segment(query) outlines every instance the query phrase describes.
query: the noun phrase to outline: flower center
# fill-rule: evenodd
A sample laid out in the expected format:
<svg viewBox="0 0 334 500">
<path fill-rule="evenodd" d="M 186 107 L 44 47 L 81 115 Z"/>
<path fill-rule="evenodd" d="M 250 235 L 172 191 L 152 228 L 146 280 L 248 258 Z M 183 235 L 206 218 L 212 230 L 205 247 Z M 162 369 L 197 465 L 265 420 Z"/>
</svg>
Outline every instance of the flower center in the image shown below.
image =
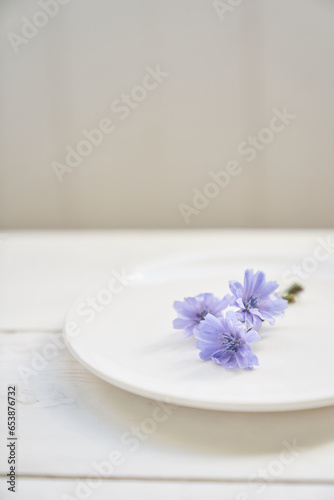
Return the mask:
<svg viewBox="0 0 334 500">
<path fill-rule="evenodd" d="M 199 313 L 198 314 L 198 318 L 199 320 L 203 320 L 206 316 L 206 315 L 212 311 L 204 309 Z"/>
<path fill-rule="evenodd" d="M 235 337 L 228 332 L 221 334 L 220 342 L 225 346 L 227 350 L 231 352 L 236 353 L 239 349 L 245 342 L 243 339 L 240 339 Z"/>
<path fill-rule="evenodd" d="M 256 307 L 258 303 L 259 298 L 257 297 L 251 297 L 246 301 L 244 303 L 246 311 L 252 308 L 256 308 Z"/>
</svg>

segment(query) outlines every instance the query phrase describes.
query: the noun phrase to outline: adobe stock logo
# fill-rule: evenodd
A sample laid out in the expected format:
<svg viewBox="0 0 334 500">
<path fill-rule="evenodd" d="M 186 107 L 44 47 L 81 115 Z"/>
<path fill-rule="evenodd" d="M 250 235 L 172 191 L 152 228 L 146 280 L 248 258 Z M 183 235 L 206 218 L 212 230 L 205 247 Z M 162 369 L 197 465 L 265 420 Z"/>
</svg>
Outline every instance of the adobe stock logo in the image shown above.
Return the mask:
<svg viewBox="0 0 334 500">
<path fill-rule="evenodd" d="M 291 268 L 284 272 L 282 276 L 282 281 L 287 284 L 291 284 L 292 281 L 308 280 L 311 275 L 317 271 L 321 263 L 334 256 L 334 238 L 332 234 L 328 234 L 326 239 L 322 237 L 316 238 L 317 245 L 314 248 L 312 254 L 305 256 L 298 265 L 296 264 L 291 266 Z"/>
<path fill-rule="evenodd" d="M 21 45 L 25 45 L 39 33 L 39 29 L 45 27 L 49 22 L 50 18 L 54 18 L 58 13 L 60 9 L 60 6 L 68 4 L 70 0 L 40 0 L 38 4 L 42 9 L 35 12 L 30 20 L 26 17 L 22 17 L 22 24 L 20 34 L 13 32 L 8 33 L 7 37 L 15 53 L 17 54 Z"/>
<path fill-rule="evenodd" d="M 220 0 L 214 0 L 212 4 L 215 10 L 221 21 L 225 21 L 225 15 L 234 11 L 236 7 L 243 3 L 243 0 L 228 0 L 224 1 Z"/>
<path fill-rule="evenodd" d="M 64 161 L 52 161 L 51 166 L 59 182 L 63 182 L 64 176 L 73 172 L 81 164 L 84 159 L 92 154 L 94 150 L 102 144 L 106 135 L 109 135 L 115 131 L 117 127 L 117 123 L 126 120 L 140 106 L 149 98 L 150 94 L 158 88 L 170 74 L 162 70 L 159 64 L 154 67 L 146 66 L 146 72 L 139 83 L 131 88 L 129 92 L 123 93 L 118 99 L 114 99 L 110 105 L 110 109 L 113 114 L 111 120 L 109 117 L 105 117 L 100 120 L 95 128 L 89 130 L 85 129 L 81 130 L 82 137 L 75 146 L 67 145 L 65 149 Z"/>
<path fill-rule="evenodd" d="M 200 190 L 195 186 L 192 190 L 193 195 L 191 204 L 181 203 L 178 206 L 181 216 L 189 226 L 191 217 L 198 215 L 210 204 L 210 200 L 218 197 L 229 185 L 232 179 L 240 175 L 243 171 L 243 167 L 238 160 L 232 160 L 228 162 L 223 170 L 209 172 L 210 181 L 205 184 Z M 249 163 L 253 162 L 259 153 L 260 155 L 274 139 L 276 135 L 284 131 L 289 124 L 296 118 L 296 115 L 289 113 L 285 105 L 282 110 L 273 107 L 273 113 L 266 127 L 261 128 L 256 134 L 247 136 L 247 139 L 239 143 L 237 150 L 240 155 Z"/>
<path fill-rule="evenodd" d="M 281 133 L 296 117 L 296 115 L 289 113 L 285 105 L 281 111 L 276 108 L 273 108 L 273 115 L 270 120 L 267 127 L 261 128 L 256 135 L 252 135 L 248 136 L 247 140 L 243 141 L 239 144 L 238 151 L 240 155 L 247 156 L 245 161 L 251 162 L 256 158 L 257 154 L 265 149 L 273 140 L 276 134 Z"/>
</svg>

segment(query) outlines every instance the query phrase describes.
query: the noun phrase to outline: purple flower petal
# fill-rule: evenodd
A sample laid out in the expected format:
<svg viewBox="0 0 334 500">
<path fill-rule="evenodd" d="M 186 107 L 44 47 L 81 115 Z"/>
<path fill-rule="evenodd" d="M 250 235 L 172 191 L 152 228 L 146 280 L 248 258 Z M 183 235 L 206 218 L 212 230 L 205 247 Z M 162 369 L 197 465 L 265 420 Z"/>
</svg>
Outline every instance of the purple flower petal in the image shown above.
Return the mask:
<svg viewBox="0 0 334 500">
<path fill-rule="evenodd" d="M 173 320 L 173 325 L 174 329 L 184 329 L 189 323 L 189 321 L 185 319 L 177 318 Z"/>
<path fill-rule="evenodd" d="M 240 289 L 240 282 L 230 282 L 230 289 L 235 298 L 234 305 L 240 309 L 237 311 L 238 319 L 242 321 L 247 321 L 256 330 L 261 329 L 262 321 L 266 320 L 272 325 L 275 321 L 275 317 L 282 317 L 287 306 L 287 301 L 281 298 L 277 293 L 272 293 L 277 289 L 278 285 L 275 281 L 266 282 L 265 275 L 261 270 L 255 273 L 251 268 L 245 271 L 243 286 Z"/>
<path fill-rule="evenodd" d="M 271 295 L 278 287 L 279 286 L 277 282 L 273 281 L 270 281 L 263 285 L 261 291 L 261 295 L 264 297 Z"/>
<path fill-rule="evenodd" d="M 200 324 L 198 330 L 195 334 L 198 339 L 197 347 L 200 351 L 200 355 L 201 359 L 206 360 L 210 359 L 218 365 L 222 365 L 230 369 L 238 367 L 245 369 L 252 368 L 257 359 L 253 354 L 249 342 L 253 342 L 259 339 L 258 333 L 254 330 L 249 330 L 244 323 L 240 322 L 236 313 L 232 311 L 228 311 L 225 317 L 222 316 L 217 318 L 209 313 Z"/>
<path fill-rule="evenodd" d="M 222 299 L 215 296 L 211 293 L 203 293 L 205 294 L 200 294 L 194 297 L 185 297 L 183 301 L 175 301 L 173 305 L 178 314 L 178 318 L 173 322 L 174 328 L 184 330 L 186 336 L 192 335 L 198 331 L 199 325 L 204 318 L 209 314 L 217 318 L 221 313 L 235 298 L 229 294 L 222 298 Z"/>
<path fill-rule="evenodd" d="M 200 358 L 204 360 L 210 360 L 215 354 L 219 352 L 220 348 L 220 346 L 219 345 L 215 345 L 213 344 L 205 347 L 201 349 L 200 354 Z"/>
<path fill-rule="evenodd" d="M 260 337 L 257 331 L 253 329 L 246 332 L 244 337 L 246 341 L 246 342 L 251 343 L 260 340 Z"/>
<path fill-rule="evenodd" d="M 236 281 L 230 281 L 229 283 L 229 287 L 231 291 L 234 296 L 240 298 L 242 293 L 243 288 L 241 283 Z"/>
</svg>

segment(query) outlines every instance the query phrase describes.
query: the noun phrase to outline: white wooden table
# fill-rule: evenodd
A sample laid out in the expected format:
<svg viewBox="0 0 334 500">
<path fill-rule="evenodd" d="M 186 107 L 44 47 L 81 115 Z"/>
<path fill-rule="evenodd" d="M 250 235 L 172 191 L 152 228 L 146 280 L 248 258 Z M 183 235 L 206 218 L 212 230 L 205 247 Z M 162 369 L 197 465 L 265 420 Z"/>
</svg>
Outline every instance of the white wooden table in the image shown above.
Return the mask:
<svg viewBox="0 0 334 500">
<path fill-rule="evenodd" d="M 0 336 L 1 342 L 0 357 L 0 420 L 1 424 L 0 457 L 1 475 L 0 498 L 26 500 L 134 498 L 157 499 L 225 499 L 246 500 L 258 498 L 274 500 L 283 498 L 334 500 L 334 407 L 305 411 L 267 414 L 249 414 L 207 411 L 174 406 L 167 419 L 159 425 L 154 433 L 132 444 L 126 443 L 126 433 L 152 415 L 157 403 L 120 390 L 102 381 L 83 368 L 61 344 L 61 330 L 67 308 L 82 290 L 97 279 L 109 276 L 111 272 L 169 252 L 224 246 L 246 245 L 251 251 L 260 244 L 271 249 L 292 245 L 302 258 L 313 254 L 319 237 L 334 236 L 333 231 L 209 231 L 188 232 L 164 231 L 8 232 L 0 237 Z M 18 386 L 17 445 L 18 467 L 17 493 L 8 492 L 5 478 L 8 471 L 6 441 L 7 385 Z M 98 471 L 108 467 L 108 474 L 102 477 Z M 122 456 L 122 464 L 117 458 L 117 450 Z M 111 472 L 110 459 L 116 462 Z"/>
</svg>

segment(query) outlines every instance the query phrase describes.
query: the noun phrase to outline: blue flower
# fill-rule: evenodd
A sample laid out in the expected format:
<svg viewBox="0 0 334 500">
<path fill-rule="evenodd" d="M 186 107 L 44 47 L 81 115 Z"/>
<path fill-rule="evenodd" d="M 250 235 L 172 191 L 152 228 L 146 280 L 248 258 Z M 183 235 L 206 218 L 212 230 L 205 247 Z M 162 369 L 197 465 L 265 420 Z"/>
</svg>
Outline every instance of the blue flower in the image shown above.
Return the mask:
<svg viewBox="0 0 334 500">
<path fill-rule="evenodd" d="M 229 282 L 230 289 L 235 299 L 231 305 L 238 307 L 237 316 L 241 321 L 248 321 L 258 331 L 262 325 L 262 321 L 266 320 L 273 326 L 276 317 L 282 317 L 288 304 L 287 300 L 281 298 L 279 294 L 273 292 L 278 288 L 278 283 L 274 281 L 266 282 L 265 274 L 260 271 L 246 270 L 244 277 L 244 284 L 234 281 Z"/>
<path fill-rule="evenodd" d="M 211 293 L 206 293 L 191 297 L 184 298 L 184 301 L 175 301 L 173 305 L 178 314 L 178 318 L 173 321 L 173 327 L 176 329 L 183 329 L 186 337 L 193 335 L 196 332 L 201 321 L 209 314 L 216 316 L 220 315 L 223 309 L 224 309 L 231 303 L 231 296 L 227 295 L 222 299 L 218 298 Z"/>
<path fill-rule="evenodd" d="M 196 336 L 198 340 L 197 346 L 200 351 L 200 357 L 204 360 L 211 360 L 220 365 L 224 365 L 227 368 L 233 368 L 237 367 L 245 369 L 251 369 L 258 364 L 258 360 L 256 356 L 253 352 L 249 344 L 260 339 L 258 334 L 255 330 L 247 328 L 246 324 L 240 322 L 233 311 L 228 311 L 225 317 L 216 317 L 210 314 L 207 315 L 204 320 L 200 324 Z"/>
</svg>

